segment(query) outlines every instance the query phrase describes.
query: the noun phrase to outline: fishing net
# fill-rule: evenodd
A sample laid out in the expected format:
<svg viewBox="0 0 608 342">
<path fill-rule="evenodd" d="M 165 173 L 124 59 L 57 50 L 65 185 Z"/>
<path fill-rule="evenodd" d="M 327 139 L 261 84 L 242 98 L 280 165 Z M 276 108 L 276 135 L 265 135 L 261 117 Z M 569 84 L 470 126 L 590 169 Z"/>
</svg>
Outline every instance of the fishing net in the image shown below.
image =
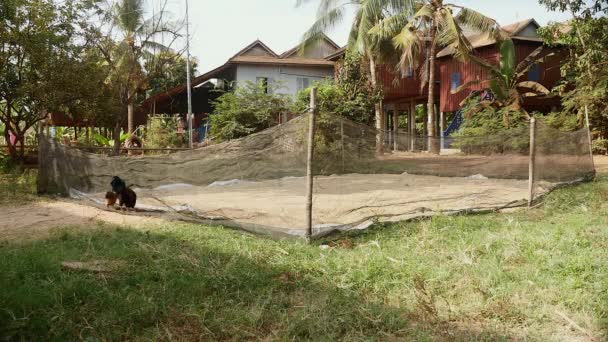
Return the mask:
<svg viewBox="0 0 608 342">
<path fill-rule="evenodd" d="M 485 136 L 454 136 L 438 139 L 409 135 L 404 131 L 384 132 L 331 114 L 318 114 L 315 121 L 314 152 L 312 159 L 313 184 L 312 195 L 312 235 L 326 234 L 335 230 L 362 229 L 377 221 L 396 221 L 431 215 L 494 210 L 526 205 L 528 200 L 530 153 L 530 127 L 525 125 Z M 112 176 L 121 176 L 138 194 L 137 214 L 153 215 L 235 227 L 280 236 L 304 236 L 307 229 L 307 150 L 310 115 L 302 115 L 286 123 L 240 139 L 164 156 L 147 157 L 137 156 L 111 157 L 86 153 L 50 140 L 40 139 L 40 160 L 39 191 L 66 194 L 79 201 L 101 207 Z M 594 174 L 587 131 L 562 132 L 537 122 L 534 194 L 538 198 L 557 185 L 587 179 Z M 420 151 L 429 147 L 441 148 L 442 156 Z M 383 146 L 383 154 L 376 151 L 380 141 Z"/>
</svg>

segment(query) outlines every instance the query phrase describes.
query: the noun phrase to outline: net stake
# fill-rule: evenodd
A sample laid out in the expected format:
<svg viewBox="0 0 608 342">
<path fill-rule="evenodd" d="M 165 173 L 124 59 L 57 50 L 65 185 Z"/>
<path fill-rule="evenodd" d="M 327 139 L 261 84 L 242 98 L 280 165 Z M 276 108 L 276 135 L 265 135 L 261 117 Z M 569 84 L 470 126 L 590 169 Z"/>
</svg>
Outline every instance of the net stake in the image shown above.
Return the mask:
<svg viewBox="0 0 608 342">
<path fill-rule="evenodd" d="M 345 157 L 344 138 L 344 122 L 343 118 L 340 117 L 340 121 L 341 141 L 341 148 L 342 168 L 342 172 L 346 171 L 345 170 Z"/>
<path fill-rule="evenodd" d="M 535 173 L 536 151 L 536 145 L 535 141 L 536 137 L 536 120 L 533 116 L 530 120 L 530 145 L 529 176 L 529 186 L 528 203 L 528 207 L 531 208 L 533 203 L 534 197 L 534 183 Z"/>
<path fill-rule="evenodd" d="M 314 144 L 316 113 L 316 99 L 317 89 L 313 86 L 310 93 L 310 111 L 308 139 L 307 154 L 307 192 L 306 196 L 307 198 L 306 213 L 307 217 L 306 236 L 306 241 L 310 243 L 312 235 L 312 223 L 313 187 L 313 168 L 312 168 L 314 149 Z"/>
<path fill-rule="evenodd" d="M 596 172 L 595 163 L 593 156 L 592 135 L 589 117 L 588 105 L 585 105 L 585 117 L 587 129 L 588 141 L 590 154 L 592 166 L 594 173 Z"/>
</svg>

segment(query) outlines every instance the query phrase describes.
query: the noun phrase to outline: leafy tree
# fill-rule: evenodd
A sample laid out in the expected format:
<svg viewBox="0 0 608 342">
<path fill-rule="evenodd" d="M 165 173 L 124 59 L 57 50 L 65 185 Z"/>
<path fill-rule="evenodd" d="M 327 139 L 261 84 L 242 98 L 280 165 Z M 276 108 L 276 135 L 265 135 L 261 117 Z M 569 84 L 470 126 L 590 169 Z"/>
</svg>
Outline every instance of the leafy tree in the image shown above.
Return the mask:
<svg viewBox="0 0 608 342">
<path fill-rule="evenodd" d="M 347 1 L 333 0 L 320 0 L 317 15 L 317 20 L 305 34 L 303 40 L 302 49 L 304 50 L 317 42 L 325 31 L 332 29 L 342 21 L 349 8 L 355 8 L 355 17 L 351 25 L 347 48 L 349 52 L 354 52 L 364 55 L 368 62 L 370 78 L 373 88 L 379 88 L 377 76 L 377 65 L 379 61 L 393 54 L 394 50 L 389 40 L 381 39 L 370 34 L 370 30 L 384 18 L 393 13 L 398 13 L 402 15 L 394 17 L 393 22 L 396 27 L 400 24 L 405 25 L 409 15 L 413 12 L 413 0 L 351 0 Z M 375 118 L 377 131 L 383 130 L 383 110 L 381 100 L 375 104 Z M 376 138 L 377 153 L 383 153 L 383 139 L 379 133 Z M 311 1 L 309 0 L 298 0 L 298 5 Z"/>
<path fill-rule="evenodd" d="M 539 3 L 544 5 L 551 11 L 555 11 L 568 12 L 572 14 L 574 18 L 589 18 L 600 12 L 606 13 L 608 10 L 608 1 L 606 0 L 539 0 Z"/>
<path fill-rule="evenodd" d="M 149 70 L 148 79 L 149 77 L 147 95 L 150 96 L 163 92 L 178 86 L 184 84 L 185 77 L 187 70 L 186 58 L 178 55 L 172 52 L 160 51 L 154 56 L 152 60 L 146 60 L 144 66 L 146 70 Z M 194 75 L 196 73 L 197 63 L 196 59 L 191 58 L 190 65 L 191 71 Z"/>
<path fill-rule="evenodd" d="M 608 66 L 606 62 L 606 51 L 608 51 L 608 18 L 599 15 L 608 13 L 608 0 L 583 1 L 579 0 L 541 0 L 540 3 L 545 5 L 551 10 L 557 10 L 570 13 L 573 18 L 566 23 L 555 23 L 542 30 L 541 33 L 547 44 L 554 44 L 567 47 L 570 54 L 567 62 L 562 65 L 562 73 L 564 81 L 553 90 L 562 95 L 563 113 L 578 116 L 580 126 L 584 125 L 585 112 L 588 112 L 591 126 L 595 136 L 600 142 L 608 137 Z"/>
<path fill-rule="evenodd" d="M 472 9 L 452 4 L 448 4 L 441 0 L 425 0 L 416 2 L 415 7 L 417 11 L 406 25 L 402 25 L 403 20 L 408 17 L 409 13 L 398 13 L 376 24 L 371 33 L 377 35 L 382 39 L 392 38 L 394 44 L 401 52 L 400 66 L 403 71 L 420 69 L 421 73 L 421 79 L 425 81 L 421 86 L 428 84 L 428 136 L 433 137 L 437 136 L 435 121 L 435 96 L 434 92 L 436 60 L 437 53 L 443 48 L 448 47 L 452 48 L 455 57 L 463 60 L 467 59 L 472 49 L 471 45 L 464 33 L 463 28 L 469 28 L 479 32 L 498 35 L 500 26 L 495 21 Z M 439 146 L 436 142 L 430 149 L 434 152 L 439 153 Z M 419 61 L 424 61 L 423 66 L 419 65 Z"/>
<path fill-rule="evenodd" d="M 94 63 L 90 63 L 84 51 L 84 38 L 80 35 L 85 16 L 92 8 L 89 2 L 68 0 L 60 2 L 49 0 L 4 0 L 0 6 L 1 21 L 0 26 L 0 120 L 5 126 L 4 133 L 12 160 L 23 160 L 26 133 L 47 118 L 49 112 L 85 112 L 95 106 L 99 97 L 89 98 L 96 95 L 98 84 L 94 83 L 99 70 Z M 87 79 L 83 82 L 76 82 L 84 75 L 92 75 L 93 80 Z M 12 134 L 17 139 L 14 144 L 9 137 Z"/>
<path fill-rule="evenodd" d="M 465 111 L 465 115 L 469 117 L 485 108 L 492 106 L 498 108 L 505 108 L 502 112 L 505 125 L 509 126 L 509 116 L 515 112 L 518 117 L 521 112 L 529 119 L 529 115 L 522 105 L 525 98 L 530 98 L 549 95 L 550 91 L 541 84 L 533 81 L 520 81 L 521 78 L 525 76 L 532 66 L 542 62 L 548 57 L 554 54 L 546 54 L 540 57 L 543 51 L 543 46 L 536 49 L 521 62 L 516 65 L 515 47 L 511 39 L 500 42 L 499 47 L 499 64 L 495 65 L 481 58 L 471 55 L 469 57 L 472 61 L 488 71 L 490 76 L 487 80 L 474 80 L 463 84 L 452 91 L 453 94 L 458 93 L 468 88 L 472 85 L 488 85 L 495 98 L 494 100 L 484 100 L 469 108 Z M 475 92 L 472 96 L 478 96 Z"/>
<path fill-rule="evenodd" d="M 277 124 L 277 115 L 288 112 L 291 104 L 291 97 L 283 94 L 277 94 L 274 87 L 270 86 L 268 90 L 262 83 L 257 84 L 247 81 L 244 85 L 237 87 L 235 91 L 226 93 L 219 97 L 214 103 L 214 110 L 210 117 L 211 128 L 210 135 L 218 141 L 223 141 L 243 137 L 264 130 Z"/>
<path fill-rule="evenodd" d="M 323 115 L 337 115 L 350 120 L 368 125 L 372 125 L 374 121 L 374 113 L 375 105 L 382 97 L 382 93 L 379 89 L 374 87 L 371 82 L 366 63 L 361 55 L 354 53 L 348 53 L 343 61 L 339 62 L 336 67 L 336 75 L 335 80 L 321 82 L 315 85 L 318 89 L 317 96 L 317 101 L 318 111 Z M 295 111 L 300 112 L 307 108 L 310 102 L 310 88 L 297 93 Z"/>
<path fill-rule="evenodd" d="M 118 95 L 121 103 L 127 108 L 128 133 L 134 132 L 134 106 L 138 96 L 146 89 L 150 80 L 150 71 L 155 70 L 172 59 L 164 57 L 172 53 L 171 47 L 180 36 L 176 24 L 167 20 L 166 0 L 161 5 L 160 11 L 149 18 L 145 18 L 144 0 L 121 0 L 106 13 L 110 16 L 103 19 L 112 28 L 118 28 L 118 43 L 114 37 L 113 29 L 102 36 L 99 29 L 92 35 L 111 70 L 108 80 L 119 91 Z M 148 70 L 143 67 L 146 62 Z M 166 54 L 155 54 L 160 51 Z"/>
</svg>

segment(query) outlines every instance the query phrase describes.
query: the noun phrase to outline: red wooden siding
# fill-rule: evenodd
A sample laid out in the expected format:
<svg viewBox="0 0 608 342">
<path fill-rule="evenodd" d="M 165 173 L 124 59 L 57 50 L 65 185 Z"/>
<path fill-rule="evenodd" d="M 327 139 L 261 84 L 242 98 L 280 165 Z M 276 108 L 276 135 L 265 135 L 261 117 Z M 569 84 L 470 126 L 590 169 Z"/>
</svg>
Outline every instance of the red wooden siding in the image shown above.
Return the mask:
<svg viewBox="0 0 608 342">
<path fill-rule="evenodd" d="M 451 94 L 451 78 L 454 73 L 460 73 L 461 77 L 461 84 L 475 80 L 483 80 L 487 79 L 489 75 L 485 70 L 475 63 L 469 61 L 464 63 L 450 57 L 445 57 L 439 60 L 440 77 L 441 81 L 440 92 L 440 110 L 444 112 L 453 112 L 460 108 L 460 104 L 472 91 L 487 88 L 488 84 L 475 85 L 468 88 L 457 94 Z M 540 64 L 540 83 L 550 89 L 561 79 L 560 64 L 561 59 L 559 50 L 551 49 L 547 48 L 545 54 L 551 52 L 557 52 L 556 56 L 549 57 L 546 62 Z M 515 41 L 516 57 L 518 63 L 524 59 L 540 45 L 533 42 Z M 553 98 L 549 99 L 527 101 L 525 104 L 528 110 L 537 110 L 546 111 L 555 106 L 559 105 L 559 99 Z M 498 63 L 499 54 L 496 46 L 482 47 L 476 51 L 476 55 L 493 63 Z"/>
<path fill-rule="evenodd" d="M 425 94 L 428 88 L 421 89 L 420 84 L 419 71 L 414 71 L 411 77 L 404 77 L 398 72 L 389 67 L 383 65 L 379 67 L 379 79 L 383 85 L 384 99 L 387 103 L 396 100 L 403 100 L 407 98 L 415 98 Z"/>
</svg>

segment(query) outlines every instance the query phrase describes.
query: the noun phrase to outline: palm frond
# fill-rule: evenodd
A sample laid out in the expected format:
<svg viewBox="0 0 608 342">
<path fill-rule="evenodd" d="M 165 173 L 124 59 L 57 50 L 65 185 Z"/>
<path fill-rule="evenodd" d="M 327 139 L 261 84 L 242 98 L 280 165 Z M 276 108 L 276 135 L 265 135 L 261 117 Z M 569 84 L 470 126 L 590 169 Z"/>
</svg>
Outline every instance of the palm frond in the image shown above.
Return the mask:
<svg viewBox="0 0 608 342">
<path fill-rule="evenodd" d="M 550 94 L 550 92 L 546 87 L 541 84 L 537 82 L 531 81 L 525 81 L 517 84 L 517 87 L 520 88 L 530 89 L 538 93 L 546 95 Z"/>
<path fill-rule="evenodd" d="M 476 56 L 474 55 L 469 55 L 469 59 L 483 68 L 490 71 L 497 70 L 497 68 L 484 59 Z"/>
<path fill-rule="evenodd" d="M 514 44 L 512 40 L 508 39 L 501 42 L 499 47 L 500 53 L 500 69 L 502 75 L 513 75 L 516 61 L 515 50 Z"/>
<path fill-rule="evenodd" d="M 519 64 L 516 69 L 517 78 L 524 76 L 533 66 L 543 63 L 549 58 L 555 55 L 554 53 L 550 53 L 544 56 L 540 57 L 534 58 L 533 54 L 540 49 L 542 52 L 542 46 L 536 50 Z M 540 52 L 536 54 L 537 56 Z"/>
<path fill-rule="evenodd" d="M 461 8 L 457 15 L 456 14 L 455 20 L 463 27 L 465 27 L 481 33 L 487 33 L 492 36 L 496 36 L 500 30 L 499 31 L 500 25 L 493 19 L 484 15 L 481 13 L 469 8 Z"/>
<path fill-rule="evenodd" d="M 118 24 L 120 28 L 124 31 L 129 32 L 135 32 L 137 28 L 141 26 L 144 12 L 144 0 L 121 0 L 121 2 L 115 6 L 116 15 Z"/>
<path fill-rule="evenodd" d="M 414 20 L 418 20 L 429 21 L 433 20 L 434 16 L 435 8 L 430 4 L 419 5 L 419 6 L 417 10 L 412 18 Z"/>
<path fill-rule="evenodd" d="M 463 90 L 468 88 L 472 86 L 473 85 L 477 85 L 483 83 L 483 81 L 479 80 L 472 80 L 461 85 L 455 89 L 453 90 L 451 90 L 451 94 L 456 94 L 462 92 Z"/>
<path fill-rule="evenodd" d="M 347 53 L 354 53 L 363 54 L 367 52 L 366 49 L 365 42 L 362 38 L 359 30 L 360 24 L 363 19 L 363 14 L 360 10 L 356 15 L 351 26 L 351 29 L 349 33 L 347 44 Z"/>
<path fill-rule="evenodd" d="M 322 38 L 325 32 L 333 28 L 343 20 L 345 13 L 345 6 L 342 4 L 330 9 L 320 15 L 317 19 L 304 35 L 300 47 L 300 52 L 302 53 L 316 45 Z M 336 2 L 334 1 L 326 0 L 329 2 Z"/>
<path fill-rule="evenodd" d="M 430 50 L 426 48 L 426 54 L 420 54 L 419 58 L 422 58 L 423 62 L 421 66 L 419 68 L 420 90 L 421 91 L 425 90 L 424 89 L 428 84 L 429 80 L 430 58 L 429 59 Z"/>
<path fill-rule="evenodd" d="M 425 45 L 420 32 L 410 25 L 406 25 L 397 36 L 393 37 L 393 43 L 401 52 L 400 64 L 402 72 L 404 72 L 411 68 L 415 69 L 419 61 L 425 52 L 424 45 Z"/>
<path fill-rule="evenodd" d="M 411 17 L 408 13 L 402 12 L 382 20 L 369 30 L 369 34 L 377 37 L 380 39 L 389 39 L 396 36 L 408 23 Z"/>
<path fill-rule="evenodd" d="M 457 22 L 452 14 L 451 10 L 447 8 L 442 8 L 436 17 L 438 30 L 437 41 L 438 46 L 443 47 L 450 46 L 454 52 L 454 57 L 461 59 L 468 57 L 472 47 L 470 43 L 463 33 L 462 29 Z"/>
<path fill-rule="evenodd" d="M 173 52 L 173 51 L 170 47 L 158 42 L 154 42 L 154 41 L 149 40 L 142 43 L 143 44 L 142 48 L 153 50 L 151 49 L 156 50 L 160 52 Z"/>
</svg>

